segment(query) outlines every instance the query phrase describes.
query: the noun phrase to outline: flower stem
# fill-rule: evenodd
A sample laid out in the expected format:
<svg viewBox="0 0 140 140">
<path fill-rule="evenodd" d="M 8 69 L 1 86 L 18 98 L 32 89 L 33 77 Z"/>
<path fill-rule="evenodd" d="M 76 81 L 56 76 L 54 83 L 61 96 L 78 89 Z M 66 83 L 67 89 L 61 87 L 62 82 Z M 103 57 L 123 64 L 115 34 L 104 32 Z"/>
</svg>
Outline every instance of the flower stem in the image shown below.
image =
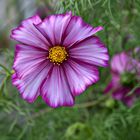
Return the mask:
<svg viewBox="0 0 140 140">
<path fill-rule="evenodd" d="M 91 107 L 92 105 L 92 107 L 97 105 L 100 104 L 100 103 L 108 98 L 108 96 L 103 96 L 101 97 L 97 100 L 92 101 L 78 104 L 77 104 L 72 108 L 84 108 Z M 41 110 L 39 112 L 32 114 L 32 117 L 28 119 L 34 119 L 40 116 L 40 115 L 44 115 L 44 114 L 55 110 L 51 108 L 47 109 L 49 108 Z"/>
<path fill-rule="evenodd" d="M 0 64 L 0 67 L 4 69 L 7 73 L 9 75 L 11 75 L 11 73 L 4 65 Z"/>
<path fill-rule="evenodd" d="M 127 96 L 129 96 L 133 94 L 136 89 L 140 87 L 140 83 L 139 83 L 129 92 L 128 92 Z"/>
</svg>

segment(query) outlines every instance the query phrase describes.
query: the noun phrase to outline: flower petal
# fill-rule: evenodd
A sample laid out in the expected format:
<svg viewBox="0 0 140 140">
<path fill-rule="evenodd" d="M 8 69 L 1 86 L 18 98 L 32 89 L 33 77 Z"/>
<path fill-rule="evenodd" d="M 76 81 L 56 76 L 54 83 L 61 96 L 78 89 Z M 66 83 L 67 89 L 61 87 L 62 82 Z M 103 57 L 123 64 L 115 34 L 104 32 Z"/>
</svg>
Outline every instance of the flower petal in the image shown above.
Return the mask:
<svg viewBox="0 0 140 140">
<path fill-rule="evenodd" d="M 131 60 L 133 59 L 129 59 L 131 58 L 124 52 L 121 53 L 116 55 L 112 58 L 111 65 L 111 67 L 112 71 L 117 73 L 120 74 L 126 71 L 127 70 L 131 70 L 132 68 Z"/>
<path fill-rule="evenodd" d="M 87 63 L 90 64 L 96 65 L 99 66 L 107 66 L 108 64 L 109 57 L 107 48 L 105 46 L 100 40 L 98 37 L 94 36 L 92 37 L 90 37 L 71 47 L 69 51 L 71 57 Z"/>
<path fill-rule="evenodd" d="M 140 96 L 140 88 L 138 88 L 134 91 L 136 95 L 136 96 Z"/>
<path fill-rule="evenodd" d="M 113 90 L 115 90 L 119 88 L 120 88 L 121 85 L 120 80 L 120 75 L 116 74 L 117 73 L 112 73 L 112 77 L 111 81 L 107 86 L 104 91 L 104 93 L 107 93 Z"/>
<path fill-rule="evenodd" d="M 29 102 L 34 102 L 38 96 L 39 94 L 40 96 L 40 88 L 44 79 L 48 77 L 47 76 L 51 68 L 51 64 L 50 66 L 49 63 L 45 66 L 45 65 L 38 67 L 38 69 L 31 74 L 21 79 L 22 78 L 19 78 L 15 73 L 12 77 L 13 86 L 14 84 L 19 90 L 23 99 L 27 100 Z"/>
<path fill-rule="evenodd" d="M 15 56 L 13 68 L 17 73 L 18 77 L 22 78 L 23 77 L 27 75 L 32 73 L 33 71 L 37 69 L 38 66 L 46 62 L 47 60 L 48 51 L 44 51 L 43 49 L 30 46 L 18 44 L 16 47 Z"/>
<path fill-rule="evenodd" d="M 45 65 L 41 67 L 41 66 L 37 68 L 35 72 L 30 75 L 27 76 L 23 78 L 22 79 L 17 76 L 17 74 L 14 74 L 12 77 L 13 86 L 14 84 L 19 90 L 23 99 L 27 100 L 29 102 L 34 102 L 40 93 L 40 88 L 44 79 L 48 77 L 47 76 L 51 68 L 51 65 L 47 64 L 45 67 Z"/>
<path fill-rule="evenodd" d="M 43 51 L 39 48 L 23 45 L 19 45 L 17 46 L 16 47 L 16 53 L 14 65 L 13 67 L 15 71 L 15 74 L 13 74 L 12 79 L 13 85 L 15 85 L 19 90 L 23 99 L 27 100 L 29 102 L 33 102 L 37 97 L 40 93 L 40 88 L 44 79 L 48 77 L 47 76 L 53 64 L 49 62 L 46 58 L 46 52 Z"/>
<path fill-rule="evenodd" d="M 128 96 L 126 97 L 125 97 L 121 100 L 129 107 L 131 107 L 133 104 L 135 100 L 135 97 L 133 96 Z"/>
<path fill-rule="evenodd" d="M 25 44 L 28 45 L 33 46 L 40 47 L 46 50 L 48 49 L 48 46 L 50 46 L 49 42 L 47 40 L 40 32 L 35 26 L 36 25 L 42 22 L 42 21 L 38 15 L 36 15 L 23 21 L 20 26 L 12 30 L 12 32 L 10 37 L 15 40 Z"/>
<path fill-rule="evenodd" d="M 70 20 L 72 15 L 71 14 L 70 12 L 65 14 L 52 15 L 46 18 L 45 18 L 43 22 L 36 26 L 49 41 L 50 42 L 52 46 L 59 45 L 61 44 L 64 33 L 64 31 L 65 31 Z"/>
<path fill-rule="evenodd" d="M 98 69 L 97 70 L 96 66 L 87 65 L 87 64 L 80 62 L 76 63 L 78 62 L 72 60 L 68 60 L 66 64 L 65 62 L 64 66 L 63 64 L 64 70 L 66 74 L 70 89 L 74 97 L 75 96 L 76 96 L 82 93 L 87 87 L 88 86 L 92 84 L 97 82 L 99 80 L 99 76 Z"/>
<path fill-rule="evenodd" d="M 113 81 L 111 81 L 107 86 L 104 91 L 104 93 L 108 93 L 109 92 L 112 90 L 114 86 Z"/>
<path fill-rule="evenodd" d="M 81 17 L 77 16 L 72 16 L 72 17 L 65 32 L 65 36 L 66 36 L 64 39 L 63 46 L 67 46 L 68 48 L 72 46 L 74 44 L 81 41 L 82 40 L 87 38 L 93 35 L 97 32 L 104 29 L 103 28 L 103 27 L 100 26 L 95 28 L 84 22 Z"/>
<path fill-rule="evenodd" d="M 117 100 L 122 100 L 127 94 L 130 90 L 129 88 L 121 87 L 119 88 L 118 88 L 112 93 L 112 97 Z"/>
<path fill-rule="evenodd" d="M 42 97 L 44 101 L 52 107 L 57 108 L 55 107 L 64 106 L 72 106 L 74 104 L 74 100 L 72 94 L 71 96 L 71 92 L 68 84 L 67 81 L 65 74 L 61 66 L 54 66 L 48 78 L 45 80 L 43 85 L 41 89 Z"/>
</svg>

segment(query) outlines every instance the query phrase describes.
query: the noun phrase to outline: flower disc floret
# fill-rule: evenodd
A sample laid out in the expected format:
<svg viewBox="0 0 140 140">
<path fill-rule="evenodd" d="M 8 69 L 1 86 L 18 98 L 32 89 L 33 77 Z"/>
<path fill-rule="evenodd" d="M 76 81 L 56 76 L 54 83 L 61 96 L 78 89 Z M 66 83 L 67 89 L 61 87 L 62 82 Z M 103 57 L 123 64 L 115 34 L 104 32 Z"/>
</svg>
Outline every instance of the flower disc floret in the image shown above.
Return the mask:
<svg viewBox="0 0 140 140">
<path fill-rule="evenodd" d="M 65 47 L 57 46 L 50 48 L 49 53 L 49 57 L 47 58 L 51 59 L 49 60 L 55 64 L 59 64 L 63 62 L 63 61 L 68 59 L 67 58 L 68 55 L 66 50 Z"/>
</svg>

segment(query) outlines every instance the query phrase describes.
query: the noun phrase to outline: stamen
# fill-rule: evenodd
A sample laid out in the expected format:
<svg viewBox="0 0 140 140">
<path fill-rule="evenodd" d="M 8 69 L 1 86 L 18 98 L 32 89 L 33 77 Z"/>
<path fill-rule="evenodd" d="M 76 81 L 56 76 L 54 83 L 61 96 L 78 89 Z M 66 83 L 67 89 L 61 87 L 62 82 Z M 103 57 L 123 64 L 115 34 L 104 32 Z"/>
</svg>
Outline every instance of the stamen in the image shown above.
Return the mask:
<svg viewBox="0 0 140 140">
<path fill-rule="evenodd" d="M 65 47 L 57 46 L 53 46 L 55 47 L 50 48 L 49 52 L 49 56 L 48 57 L 52 63 L 53 62 L 55 64 L 60 65 L 60 63 L 61 63 L 65 60 L 67 60 L 67 57 L 68 55 L 65 49 Z"/>
</svg>

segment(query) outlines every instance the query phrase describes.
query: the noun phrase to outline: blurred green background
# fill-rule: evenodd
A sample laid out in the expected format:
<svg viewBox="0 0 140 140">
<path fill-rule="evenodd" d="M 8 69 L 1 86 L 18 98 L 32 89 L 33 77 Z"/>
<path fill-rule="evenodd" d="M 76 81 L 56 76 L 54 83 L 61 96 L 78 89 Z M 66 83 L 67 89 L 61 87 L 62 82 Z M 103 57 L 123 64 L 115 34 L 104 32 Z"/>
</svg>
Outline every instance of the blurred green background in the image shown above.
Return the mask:
<svg viewBox="0 0 140 140">
<path fill-rule="evenodd" d="M 138 99 L 131 108 L 126 107 L 123 103 L 119 102 L 113 100 L 110 95 L 104 95 L 103 91 L 111 78 L 110 72 L 110 68 L 100 68 L 100 81 L 87 89 L 84 93 L 76 98 L 76 103 L 75 107 L 63 107 L 55 109 L 51 109 L 41 100 L 41 96 L 34 104 L 29 104 L 21 99 L 16 88 L 12 86 L 10 76 L 14 53 L 14 46 L 16 42 L 10 40 L 9 36 L 11 29 L 15 27 L 24 19 L 38 13 L 40 14 L 42 18 L 50 14 L 61 13 L 72 10 L 71 11 L 75 14 L 80 16 L 88 23 L 94 26 L 104 26 L 104 31 L 98 33 L 98 35 L 108 48 L 110 56 L 111 57 L 115 54 L 125 50 L 130 50 L 140 46 L 140 0 L 0 0 L 0 64 L 5 67 L 0 69 L 0 140 L 140 140 L 140 102 Z"/>
</svg>

